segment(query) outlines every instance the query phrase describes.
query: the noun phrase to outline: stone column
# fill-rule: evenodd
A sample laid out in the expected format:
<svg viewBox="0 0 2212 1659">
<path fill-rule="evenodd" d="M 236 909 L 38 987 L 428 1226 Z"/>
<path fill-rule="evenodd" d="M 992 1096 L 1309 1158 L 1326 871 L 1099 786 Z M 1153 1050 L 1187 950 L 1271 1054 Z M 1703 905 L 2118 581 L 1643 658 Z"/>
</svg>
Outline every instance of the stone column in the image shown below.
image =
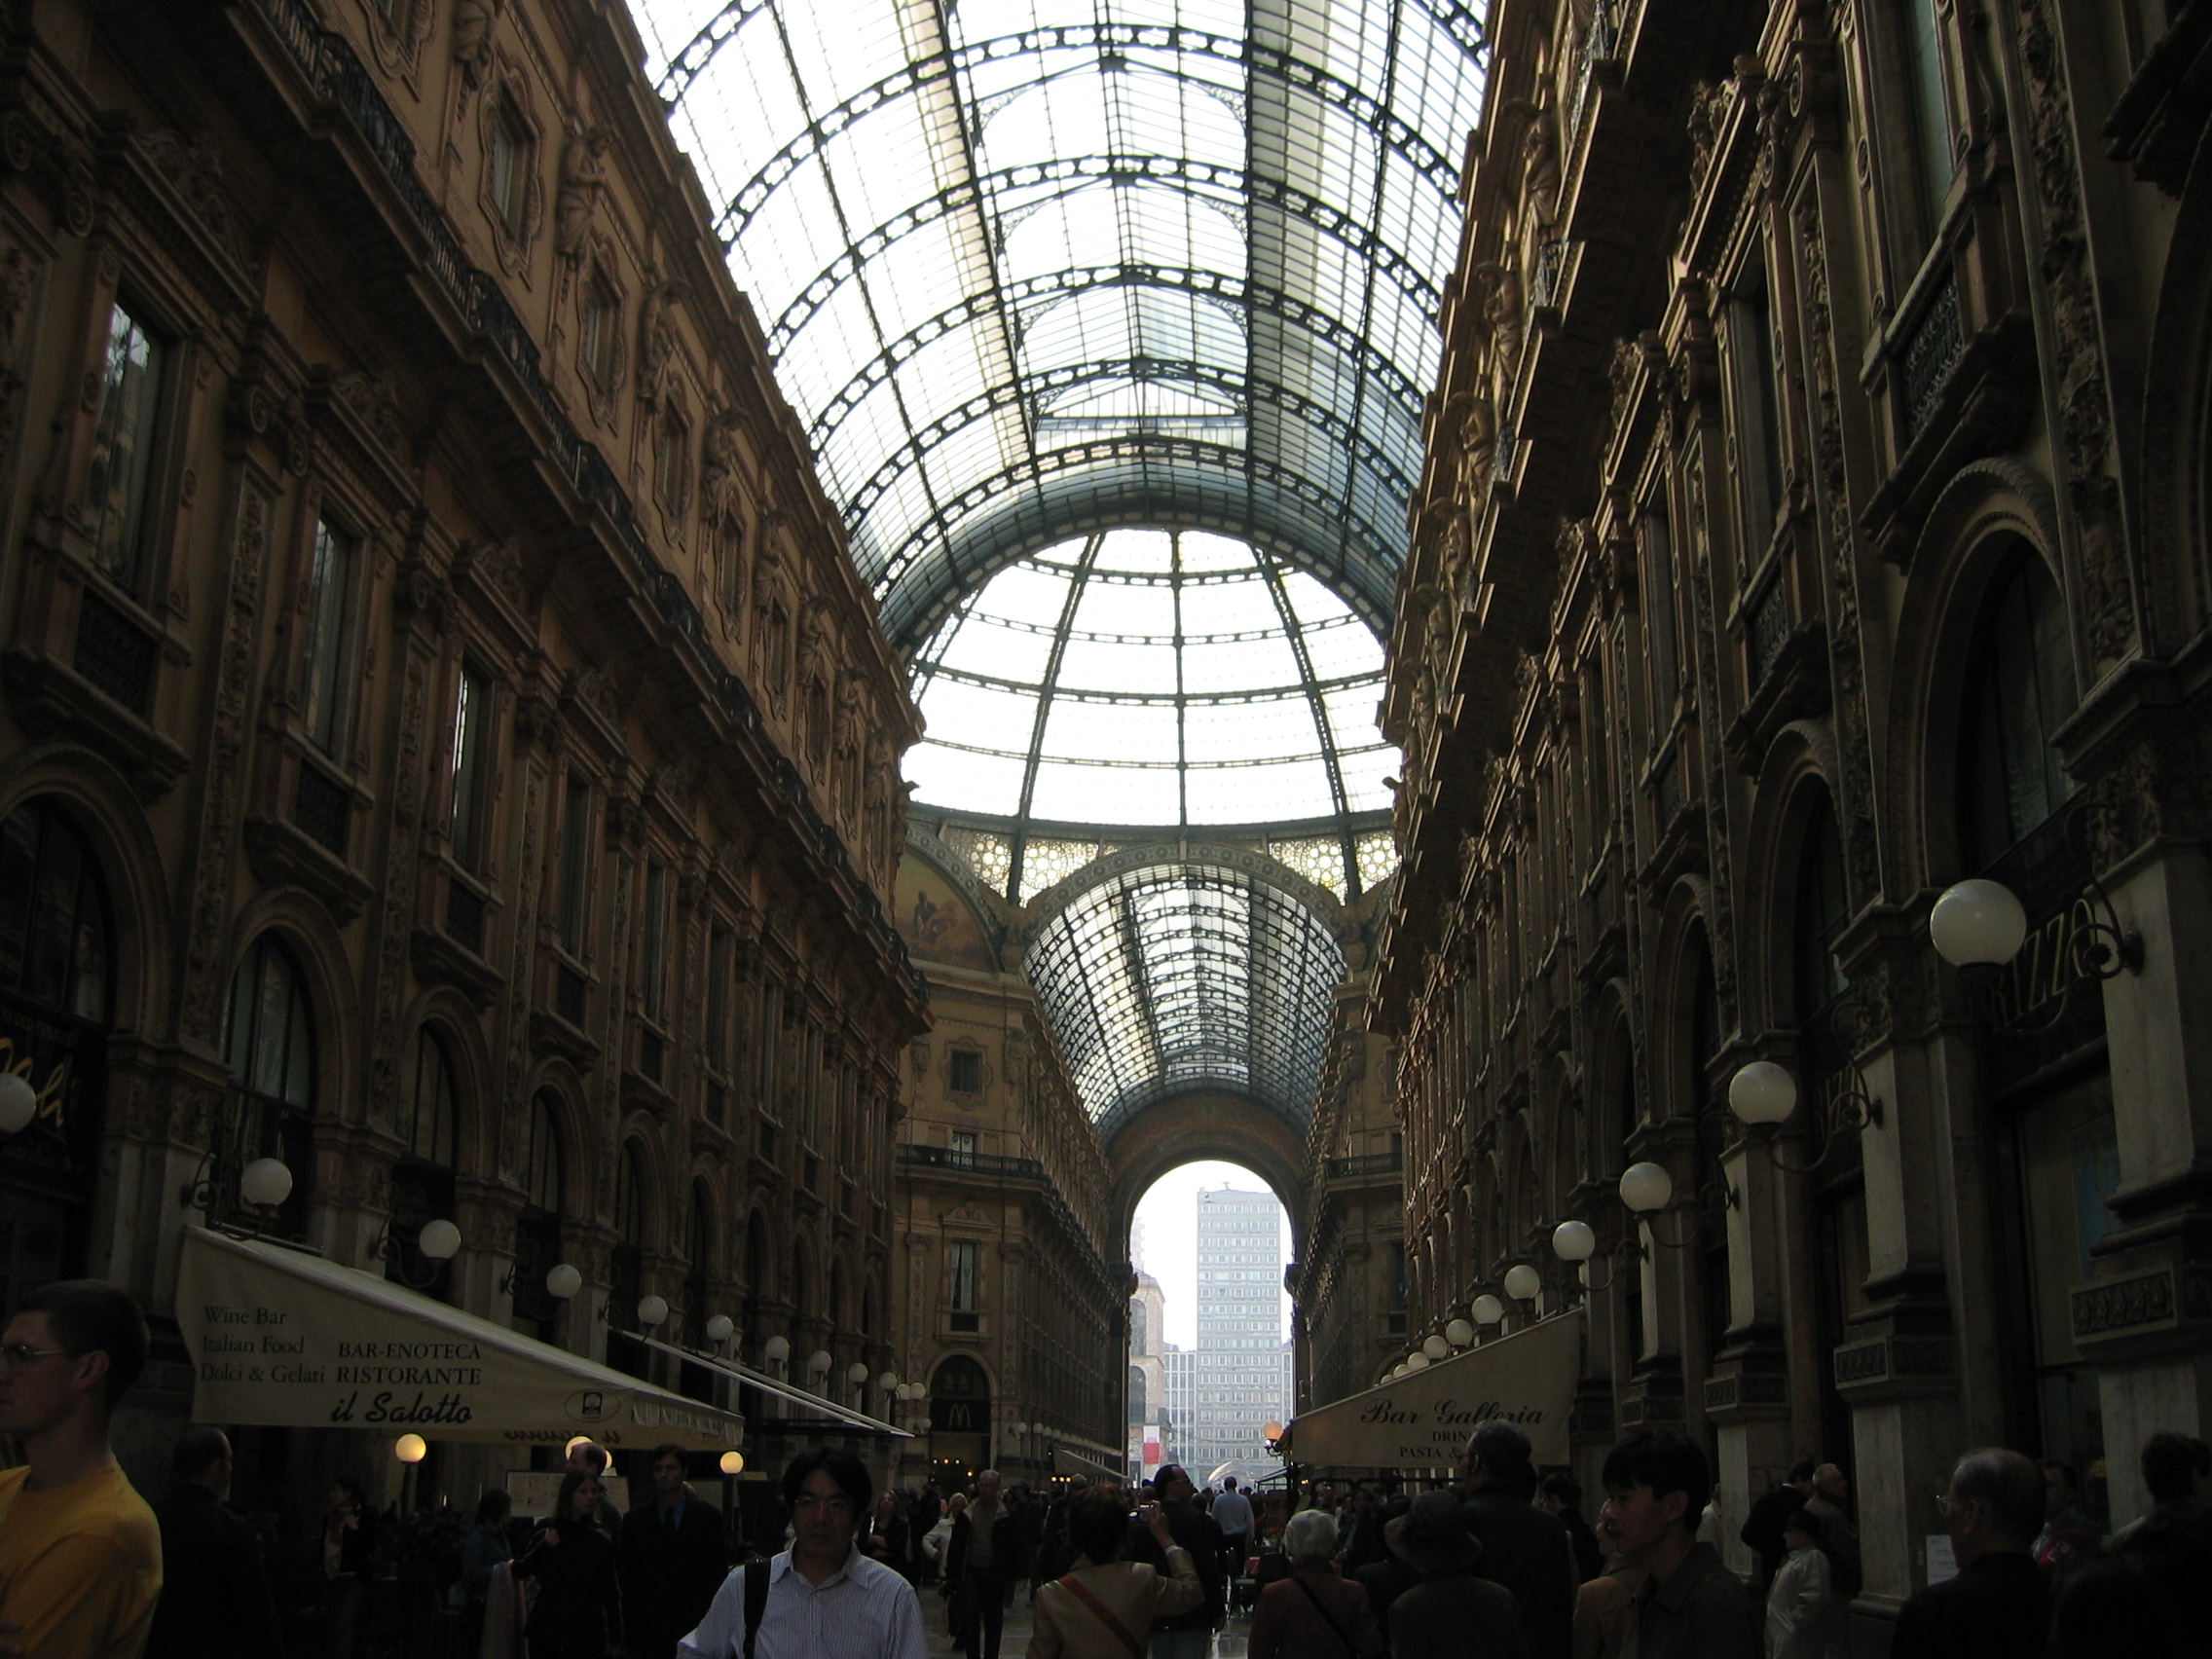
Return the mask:
<svg viewBox="0 0 2212 1659">
<path fill-rule="evenodd" d="M 2142 1442 L 2159 1428 L 2201 1437 L 2212 1431 L 2212 870 L 2204 851 L 2212 835 L 2212 742 L 2205 737 L 2205 699 L 2189 709 L 2161 673 L 2141 669 L 2080 719 L 2099 722 L 2068 743 L 2070 767 L 2092 777 L 2092 852 L 2120 928 L 2140 941 L 2139 968 L 2120 971 L 2103 986 L 2120 1182 L 2109 1204 L 2119 1225 L 2095 1245 L 2092 1280 L 2072 1299 L 2075 1344 L 2098 1369 L 2112 1521 L 2122 1525 L 2147 1506 L 2137 1461 Z"/>
<path fill-rule="evenodd" d="M 1788 1243 L 1783 1172 L 1762 1144 L 1739 1138 L 1721 1158 L 1720 1174 L 1733 1198 L 1727 1214 L 1731 1307 L 1729 1331 L 1714 1338 L 1716 1350 L 1703 1383 L 1703 1408 L 1716 1437 L 1715 1499 L 1719 1505 L 1722 1556 L 1734 1570 L 1750 1576 L 1757 1563 L 1739 1535 L 1751 1506 L 1782 1475 L 1794 1457 L 1791 1441 L 1788 1348 L 1784 1340 Z"/>
<path fill-rule="evenodd" d="M 1986 1177 L 1970 1150 L 1978 1146 L 1971 1036 L 1942 1026 L 1924 907 L 1876 913 L 1842 942 L 1851 981 L 1852 1013 L 1837 1023 L 1861 1045 L 1858 1060 L 1867 1095 L 1880 1102 L 1882 1121 L 1862 1132 L 1868 1249 L 1867 1309 L 1856 1316 L 1832 1358 L 1836 1382 L 1853 1413 L 1853 1483 L 1862 1554 L 1864 1587 L 1854 1606 L 1853 1652 L 1882 1652 L 1896 1608 L 1926 1581 L 1925 1537 L 1937 1529 L 1930 1495 L 1941 1488 L 1970 1432 L 1962 1415 L 1961 1332 L 1956 1309 L 1978 1303 L 1990 1341 L 1970 1343 L 1977 1353 L 1994 1351 L 1989 1300 L 1962 1256 L 1960 1194 L 1979 1192 Z M 1986 1239 L 1988 1222 L 1976 1201 L 1965 1229 Z"/>
</svg>

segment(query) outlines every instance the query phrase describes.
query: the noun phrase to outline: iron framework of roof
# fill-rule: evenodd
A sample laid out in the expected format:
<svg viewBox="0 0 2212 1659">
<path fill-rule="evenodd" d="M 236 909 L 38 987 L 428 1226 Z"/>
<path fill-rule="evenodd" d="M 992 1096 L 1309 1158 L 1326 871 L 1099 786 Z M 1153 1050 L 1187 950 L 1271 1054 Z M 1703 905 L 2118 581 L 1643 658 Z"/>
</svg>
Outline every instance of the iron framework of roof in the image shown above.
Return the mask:
<svg viewBox="0 0 2212 1659">
<path fill-rule="evenodd" d="M 910 647 L 999 565 L 1068 533 L 1130 523 L 1209 527 L 1247 536 L 1324 579 L 1379 628 L 1388 615 L 1420 451 L 1421 389 L 1435 382 L 1438 289 L 1456 250 L 1456 158 L 1479 111 L 1483 42 L 1475 13 L 1458 1 L 1112 0 L 1073 22 L 1032 0 L 895 0 L 813 9 L 785 0 L 634 0 L 658 53 L 652 70 L 679 132 L 699 163 L 739 279 L 760 308 L 787 392 L 800 410 L 894 643 Z"/>
<path fill-rule="evenodd" d="M 1377 634 L 1386 634 L 1421 455 L 1421 401 L 1437 376 L 1436 305 L 1458 246 L 1457 161 L 1482 100 L 1484 39 L 1474 9 L 1458 0 L 1097 0 L 1078 21 L 1034 0 L 634 0 L 669 117 L 706 184 L 736 277 L 764 320 L 770 350 L 894 645 L 928 656 L 996 572 L 1069 538 L 1132 526 L 1219 532 L 1324 583 Z M 1241 1088 L 1303 1122 L 1343 956 L 1323 917 L 1257 876 L 1185 862 L 1115 876 L 1050 918 L 1030 952 L 1030 970 L 1103 1131 L 1150 1101 L 1201 1082 Z M 1326 769 L 1348 889 L 1360 886 L 1353 837 L 1372 830 L 1371 800 L 1348 793 L 1322 700 L 1346 693 L 1316 669 L 1284 612 Z M 1005 765 L 1028 740 L 1009 887 L 1020 889 L 1021 839 L 1038 821 L 1085 816 L 1030 806 L 1051 705 L 1101 689 L 1044 679 L 1032 720 L 971 751 Z M 992 676 L 953 666 L 944 682 L 979 695 Z"/>
<path fill-rule="evenodd" d="M 1328 1023 L 1315 1017 L 1346 972 L 1342 948 L 1324 921 L 1304 901 L 1251 873 L 1195 863 L 1154 865 L 1112 877 L 1081 893 L 1043 925 L 1027 953 L 1027 970 L 1051 1019 L 1086 1105 L 1106 1139 L 1146 1106 L 1193 1088 L 1223 1088 L 1240 1091 L 1304 1127 L 1316 1090 Z"/>
</svg>

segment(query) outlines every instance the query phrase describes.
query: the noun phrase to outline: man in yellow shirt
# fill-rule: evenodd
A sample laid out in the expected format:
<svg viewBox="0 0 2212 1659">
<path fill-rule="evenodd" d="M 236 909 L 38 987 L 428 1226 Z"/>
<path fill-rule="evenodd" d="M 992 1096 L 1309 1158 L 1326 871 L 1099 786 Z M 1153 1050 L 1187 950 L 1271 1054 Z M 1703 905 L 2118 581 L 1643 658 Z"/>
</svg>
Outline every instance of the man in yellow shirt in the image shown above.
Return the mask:
<svg viewBox="0 0 2212 1659">
<path fill-rule="evenodd" d="M 139 1659 L 163 1579 L 156 1519 L 116 1462 L 107 1435 L 114 1405 L 144 1369 L 150 1345 L 145 1321 L 134 1300 L 121 1288 L 96 1280 L 69 1280 L 43 1285 L 24 1298 L 0 1336 L 0 1432 L 18 1437 L 28 1465 L 0 1473 L 0 1654 L 14 1647 L 37 1659 Z"/>
</svg>

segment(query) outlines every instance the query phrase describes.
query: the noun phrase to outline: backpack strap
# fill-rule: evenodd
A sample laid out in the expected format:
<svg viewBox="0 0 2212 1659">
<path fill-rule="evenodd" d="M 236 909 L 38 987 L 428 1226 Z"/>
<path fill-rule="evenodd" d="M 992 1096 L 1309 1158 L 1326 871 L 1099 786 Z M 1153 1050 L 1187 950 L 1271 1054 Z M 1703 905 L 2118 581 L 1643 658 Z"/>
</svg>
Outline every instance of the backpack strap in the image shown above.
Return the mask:
<svg viewBox="0 0 2212 1659">
<path fill-rule="evenodd" d="M 745 1614 L 743 1659 L 754 1659 L 755 1647 L 768 1594 L 771 1559 L 758 1558 L 745 1563 Z"/>
</svg>

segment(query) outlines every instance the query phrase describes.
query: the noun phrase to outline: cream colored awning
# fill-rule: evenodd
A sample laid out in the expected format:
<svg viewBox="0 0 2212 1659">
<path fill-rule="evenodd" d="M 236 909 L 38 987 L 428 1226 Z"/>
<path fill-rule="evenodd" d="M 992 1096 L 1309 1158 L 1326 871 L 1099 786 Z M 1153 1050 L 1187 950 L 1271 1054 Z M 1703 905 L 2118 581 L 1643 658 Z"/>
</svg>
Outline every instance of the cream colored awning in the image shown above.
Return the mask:
<svg viewBox="0 0 2212 1659">
<path fill-rule="evenodd" d="M 1518 1424 L 1530 1438 L 1534 1462 L 1566 1465 L 1570 1459 L 1568 1424 L 1580 1369 L 1583 1318 L 1577 1312 L 1555 1316 L 1454 1357 L 1298 1416 L 1287 1428 L 1280 1450 L 1302 1464 L 1330 1469 L 1398 1469 L 1450 1468 L 1456 1463 L 1470 1434 L 1485 1421 L 1500 1419 Z"/>
<path fill-rule="evenodd" d="M 196 1369 L 195 1420 L 208 1423 L 371 1429 L 393 1436 L 413 1430 L 428 1440 L 558 1445 L 580 1433 L 611 1448 L 673 1443 L 696 1450 L 738 1448 L 745 1437 L 743 1418 L 662 1389 L 384 1279 L 291 1248 L 188 1227 L 179 1279 L 177 1317 Z"/>
<path fill-rule="evenodd" d="M 854 1431 L 895 1438 L 913 1438 L 908 1431 L 840 1405 L 727 1357 L 689 1349 L 653 1339 L 643 1339 L 646 1346 L 717 1372 L 794 1405 L 840 1422 Z"/>
</svg>

